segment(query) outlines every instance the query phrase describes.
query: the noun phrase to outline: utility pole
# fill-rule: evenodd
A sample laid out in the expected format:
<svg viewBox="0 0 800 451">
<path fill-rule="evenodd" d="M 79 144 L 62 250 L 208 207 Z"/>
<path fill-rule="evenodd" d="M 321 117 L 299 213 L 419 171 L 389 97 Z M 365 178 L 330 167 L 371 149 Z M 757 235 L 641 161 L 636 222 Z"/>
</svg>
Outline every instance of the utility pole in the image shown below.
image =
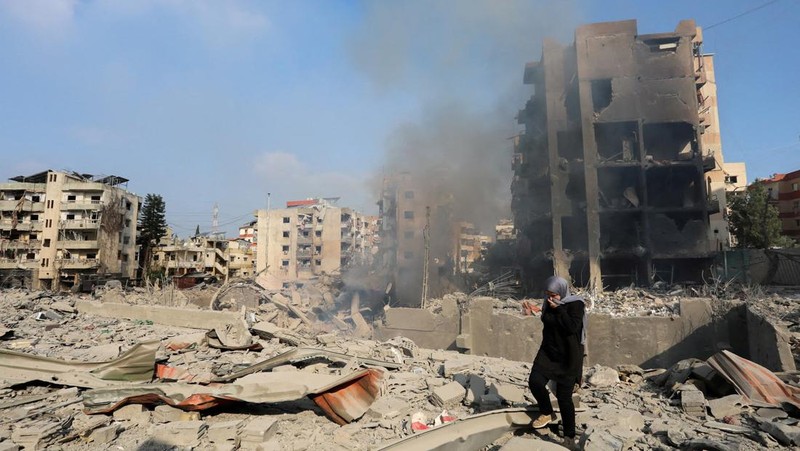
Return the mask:
<svg viewBox="0 0 800 451">
<path fill-rule="evenodd" d="M 424 245 L 423 277 L 422 286 L 421 308 L 425 308 L 426 300 L 427 302 L 429 279 L 429 265 L 430 243 L 430 206 L 426 206 L 426 224 L 423 231 Z"/>
<path fill-rule="evenodd" d="M 765 204 L 762 216 L 762 226 L 763 244 L 765 250 L 769 247 L 769 239 L 767 233 L 767 212 L 769 207 L 769 203 L 771 198 L 772 188 L 767 188 L 767 194 L 765 200 Z"/>
</svg>

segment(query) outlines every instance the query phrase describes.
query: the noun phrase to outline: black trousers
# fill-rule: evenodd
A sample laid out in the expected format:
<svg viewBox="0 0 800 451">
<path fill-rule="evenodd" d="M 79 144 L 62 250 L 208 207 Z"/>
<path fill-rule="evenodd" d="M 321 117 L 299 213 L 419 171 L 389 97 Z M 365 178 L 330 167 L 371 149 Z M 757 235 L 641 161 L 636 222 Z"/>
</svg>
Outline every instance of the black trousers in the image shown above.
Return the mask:
<svg viewBox="0 0 800 451">
<path fill-rule="evenodd" d="M 574 385 L 577 381 L 573 378 L 560 378 L 555 380 L 556 384 L 556 390 L 555 395 L 557 399 L 561 415 L 565 437 L 575 438 L 576 430 L 575 409 L 572 397 Z M 533 369 L 530 374 L 528 384 L 531 391 L 538 404 L 540 413 L 543 414 L 553 414 L 553 409 L 550 400 L 547 385 L 549 379 L 545 376 Z"/>
</svg>

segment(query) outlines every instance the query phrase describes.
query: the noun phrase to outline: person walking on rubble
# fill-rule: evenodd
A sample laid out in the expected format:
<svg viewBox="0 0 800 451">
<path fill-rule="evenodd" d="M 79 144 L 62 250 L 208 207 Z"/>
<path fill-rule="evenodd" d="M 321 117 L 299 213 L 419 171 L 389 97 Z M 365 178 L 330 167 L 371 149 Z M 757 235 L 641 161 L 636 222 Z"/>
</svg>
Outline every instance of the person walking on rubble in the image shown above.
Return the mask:
<svg viewBox="0 0 800 451">
<path fill-rule="evenodd" d="M 532 421 L 533 428 L 543 428 L 557 420 L 549 396 L 546 383 L 552 379 L 556 385 L 555 393 L 562 418 L 564 438 L 563 446 L 576 450 L 575 438 L 576 428 L 575 409 L 572 397 L 574 386 L 581 382 L 586 332 L 585 328 L 586 320 L 585 299 L 576 295 L 570 295 L 567 281 L 560 277 L 555 276 L 547 279 L 545 283 L 545 299 L 542 305 L 541 319 L 544 325 L 541 345 L 534 360 L 528 383 L 530 389 L 539 406 L 539 416 Z"/>
</svg>

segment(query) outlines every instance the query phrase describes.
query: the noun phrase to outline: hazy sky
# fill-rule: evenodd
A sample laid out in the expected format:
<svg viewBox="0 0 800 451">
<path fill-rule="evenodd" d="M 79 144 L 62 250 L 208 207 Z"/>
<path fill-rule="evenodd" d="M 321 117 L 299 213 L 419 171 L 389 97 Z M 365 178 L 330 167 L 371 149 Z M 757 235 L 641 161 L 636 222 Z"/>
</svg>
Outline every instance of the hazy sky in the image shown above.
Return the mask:
<svg viewBox="0 0 800 451">
<path fill-rule="evenodd" d="M 237 226 L 251 219 L 253 210 L 266 207 L 268 191 L 274 209 L 295 198 L 341 196 L 340 204 L 375 213 L 376 188 L 386 165 L 404 157 L 404 145 L 426 150 L 408 154 L 403 164 L 446 164 L 461 157 L 453 151 L 465 143 L 451 137 L 467 129 L 475 135 L 469 161 L 488 170 L 510 171 L 510 137 L 516 126 L 513 116 L 531 92 L 521 83 L 525 61 L 538 60 L 543 36 L 569 43 L 579 23 L 638 18 L 640 34 L 672 31 L 680 19 L 693 18 L 706 30 L 704 51 L 715 53 L 725 161 L 746 161 L 749 179 L 800 169 L 800 96 L 797 43 L 800 39 L 800 2 L 796 0 L 764 1 L 583 1 L 465 0 L 387 1 L 59 0 L 0 0 L 0 179 L 52 169 L 125 176 L 136 194 L 159 193 L 166 199 L 168 220 L 180 236 L 211 228 L 211 207 L 218 202 L 220 228 L 233 235 Z M 432 159 L 444 142 L 460 143 Z M 725 23 L 720 23 L 763 4 L 768 5 Z"/>
</svg>

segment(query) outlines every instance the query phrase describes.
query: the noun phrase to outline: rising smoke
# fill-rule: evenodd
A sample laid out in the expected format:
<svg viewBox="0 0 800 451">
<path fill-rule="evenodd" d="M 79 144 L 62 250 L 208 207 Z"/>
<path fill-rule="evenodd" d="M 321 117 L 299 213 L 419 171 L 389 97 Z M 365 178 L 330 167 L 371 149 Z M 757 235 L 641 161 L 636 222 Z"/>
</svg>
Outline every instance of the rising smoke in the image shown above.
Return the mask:
<svg viewBox="0 0 800 451">
<path fill-rule="evenodd" d="M 514 117 L 531 93 L 521 82 L 524 63 L 539 59 L 542 40 L 545 36 L 565 41 L 575 27 L 575 11 L 571 1 L 562 2 L 510 0 L 505 1 L 477 0 L 412 0 L 400 2 L 366 2 L 362 25 L 349 42 L 353 62 L 369 79 L 378 92 L 396 95 L 408 95 L 417 103 L 417 117 L 396 127 L 386 142 L 384 175 L 408 170 L 417 181 L 417 191 L 448 191 L 452 199 L 453 219 L 473 222 L 484 234 L 491 234 L 498 220 L 510 215 L 511 139 L 519 130 Z"/>
</svg>

